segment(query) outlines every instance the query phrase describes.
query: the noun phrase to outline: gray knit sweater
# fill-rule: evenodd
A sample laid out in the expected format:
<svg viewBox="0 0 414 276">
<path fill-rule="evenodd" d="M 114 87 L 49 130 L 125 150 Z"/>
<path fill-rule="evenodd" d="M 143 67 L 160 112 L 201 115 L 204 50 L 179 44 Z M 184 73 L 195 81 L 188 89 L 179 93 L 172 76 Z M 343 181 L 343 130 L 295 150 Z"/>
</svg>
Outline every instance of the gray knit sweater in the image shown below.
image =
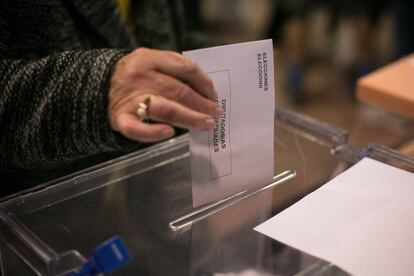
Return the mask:
<svg viewBox="0 0 414 276">
<path fill-rule="evenodd" d="M 129 34 L 120 16 L 114 0 L 0 0 L 0 167 L 3 172 L 14 173 L 43 170 L 47 173 L 62 164 L 102 152 L 111 152 L 136 147 L 137 143 L 125 139 L 111 130 L 107 118 L 108 87 L 111 74 L 118 59 L 131 49 L 141 46 L 163 49 L 171 49 L 180 50 L 187 45 L 187 38 L 181 35 L 185 32 L 180 15 L 182 11 L 180 1 L 158 0 L 139 0 L 131 1 L 134 20 L 134 34 Z"/>
</svg>

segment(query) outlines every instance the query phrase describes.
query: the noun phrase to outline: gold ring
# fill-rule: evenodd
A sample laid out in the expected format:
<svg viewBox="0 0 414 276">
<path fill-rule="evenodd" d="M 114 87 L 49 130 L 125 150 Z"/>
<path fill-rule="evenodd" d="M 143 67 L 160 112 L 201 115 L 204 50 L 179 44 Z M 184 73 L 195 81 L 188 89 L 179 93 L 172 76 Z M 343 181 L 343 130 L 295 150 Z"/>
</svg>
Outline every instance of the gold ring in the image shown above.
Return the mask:
<svg viewBox="0 0 414 276">
<path fill-rule="evenodd" d="M 151 101 L 155 99 L 156 97 L 153 95 L 151 95 L 145 99 L 144 102 L 140 102 L 136 110 L 136 113 L 139 119 L 143 122 L 147 121 L 149 118 L 149 112 Z"/>
</svg>

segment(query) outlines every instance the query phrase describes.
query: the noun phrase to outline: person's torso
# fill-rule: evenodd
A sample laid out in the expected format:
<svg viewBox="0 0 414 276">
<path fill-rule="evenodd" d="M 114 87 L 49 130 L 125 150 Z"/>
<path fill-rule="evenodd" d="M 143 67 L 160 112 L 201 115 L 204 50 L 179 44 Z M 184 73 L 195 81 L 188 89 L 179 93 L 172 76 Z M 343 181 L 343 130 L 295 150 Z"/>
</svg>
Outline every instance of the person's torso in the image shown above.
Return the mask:
<svg viewBox="0 0 414 276">
<path fill-rule="evenodd" d="M 25 56 L 31 58 L 42 56 L 55 52 L 69 50 L 103 48 L 126 48 L 145 47 L 176 50 L 180 47 L 180 24 L 177 13 L 180 13 L 178 4 L 168 0 L 159 0 L 153 1 L 147 0 L 131 1 L 130 10 L 133 28 L 128 31 L 117 5 L 116 0 L 51 0 L 47 1 L 39 0 L 3 0 L 1 4 L 1 17 L 0 21 L 1 27 L 0 49 L 9 57 L 18 56 Z"/>
</svg>

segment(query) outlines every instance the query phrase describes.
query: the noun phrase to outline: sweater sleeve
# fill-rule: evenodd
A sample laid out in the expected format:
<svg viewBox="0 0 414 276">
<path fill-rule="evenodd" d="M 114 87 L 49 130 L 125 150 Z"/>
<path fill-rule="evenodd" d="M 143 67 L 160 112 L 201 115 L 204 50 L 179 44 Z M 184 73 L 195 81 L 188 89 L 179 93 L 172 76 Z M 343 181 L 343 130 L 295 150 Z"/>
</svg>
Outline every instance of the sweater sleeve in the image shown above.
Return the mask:
<svg viewBox="0 0 414 276">
<path fill-rule="evenodd" d="M 106 49 L 82 51 L 69 51 L 57 53 L 37 60 L 0 59 L 0 165 L 9 168 L 29 168 L 44 167 L 92 155 L 101 152 L 106 152 L 135 147 L 137 143 L 126 139 L 111 130 L 108 120 L 108 94 L 110 78 L 117 60 L 125 54 L 124 50 Z"/>
</svg>

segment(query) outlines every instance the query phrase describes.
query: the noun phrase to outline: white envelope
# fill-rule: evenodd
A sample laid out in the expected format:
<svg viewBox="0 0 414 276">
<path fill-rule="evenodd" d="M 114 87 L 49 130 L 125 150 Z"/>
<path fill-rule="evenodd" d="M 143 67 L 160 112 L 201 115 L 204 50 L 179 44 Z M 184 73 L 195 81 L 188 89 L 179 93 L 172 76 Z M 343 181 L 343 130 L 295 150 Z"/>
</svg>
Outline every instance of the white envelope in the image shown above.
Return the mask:
<svg viewBox="0 0 414 276">
<path fill-rule="evenodd" d="M 183 54 L 197 62 L 211 77 L 219 96 L 218 103 L 224 110 L 223 116 L 216 123 L 216 127 L 208 132 L 190 131 L 191 172 L 193 192 L 193 203 L 194 207 L 225 197 L 245 189 L 271 182 L 274 171 L 274 115 L 275 103 L 273 49 L 272 40 L 256 41 L 184 52 Z"/>
<path fill-rule="evenodd" d="M 413 259 L 414 255 L 414 174 L 368 158 L 364 158 L 360 162 L 327 183 L 292 206 L 265 222 L 254 228 L 258 232 L 312 255 L 328 261 L 338 266 L 352 275 L 373 275 L 377 276 L 400 275 L 414 275 Z"/>
</svg>

